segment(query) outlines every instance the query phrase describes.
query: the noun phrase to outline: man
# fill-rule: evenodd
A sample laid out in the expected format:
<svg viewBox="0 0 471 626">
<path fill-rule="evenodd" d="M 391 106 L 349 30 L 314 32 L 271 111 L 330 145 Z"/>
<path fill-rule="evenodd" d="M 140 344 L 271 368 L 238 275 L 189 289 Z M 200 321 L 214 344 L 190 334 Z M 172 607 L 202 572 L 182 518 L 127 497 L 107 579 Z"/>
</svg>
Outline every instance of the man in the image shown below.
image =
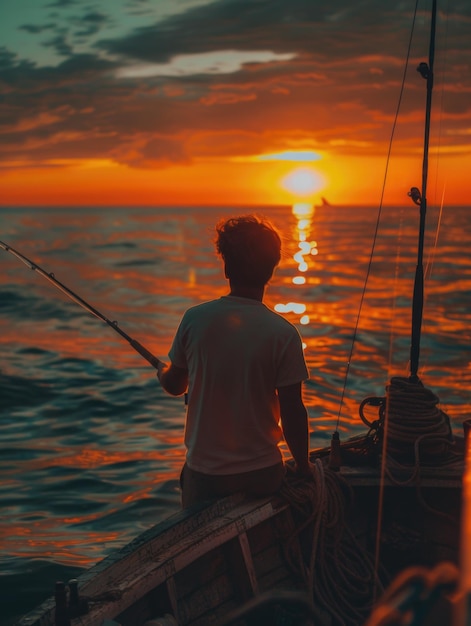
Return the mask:
<svg viewBox="0 0 471 626">
<path fill-rule="evenodd" d="M 302 399 L 301 383 L 309 377 L 299 334 L 292 324 L 262 303 L 265 288 L 281 258 L 281 240 L 275 228 L 266 220 L 250 215 L 229 219 L 217 225 L 216 247 L 224 263 L 225 274 L 230 286 L 230 295 L 192 307 L 184 314 L 169 352 L 170 365 L 160 364 L 156 374 L 164 390 L 173 395 L 181 395 L 188 389 L 188 406 L 185 432 L 186 460 L 181 477 L 183 508 L 201 501 L 220 497 L 241 491 L 253 496 L 268 495 L 278 490 L 283 483 L 285 471 L 278 445 L 283 436 L 295 461 L 296 471 L 301 475 L 308 475 L 310 470 L 308 456 L 309 440 L 307 412 Z"/>
</svg>

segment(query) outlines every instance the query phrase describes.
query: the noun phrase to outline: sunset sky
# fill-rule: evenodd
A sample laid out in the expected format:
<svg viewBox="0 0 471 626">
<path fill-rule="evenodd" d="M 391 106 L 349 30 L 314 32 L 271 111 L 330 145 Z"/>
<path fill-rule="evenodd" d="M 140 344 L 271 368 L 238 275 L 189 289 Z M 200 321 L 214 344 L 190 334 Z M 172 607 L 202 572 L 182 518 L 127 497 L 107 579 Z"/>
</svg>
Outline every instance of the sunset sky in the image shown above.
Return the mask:
<svg viewBox="0 0 471 626">
<path fill-rule="evenodd" d="M 299 197 L 315 203 L 324 195 L 332 203 L 377 205 L 380 201 L 391 135 L 395 126 L 384 196 L 385 204 L 408 204 L 407 190 L 421 184 L 426 82 L 416 70 L 419 62 L 428 61 L 431 0 L 420 0 L 398 121 L 394 127 L 416 0 L 329 0 L 99 0 L 2 0 L 0 26 L 0 133 L 0 185 L 2 205 L 254 205 L 291 203 Z M 467 0 L 439 1 L 431 137 L 428 199 L 429 203 L 471 204 L 468 194 L 471 159 L 471 3 Z"/>
</svg>

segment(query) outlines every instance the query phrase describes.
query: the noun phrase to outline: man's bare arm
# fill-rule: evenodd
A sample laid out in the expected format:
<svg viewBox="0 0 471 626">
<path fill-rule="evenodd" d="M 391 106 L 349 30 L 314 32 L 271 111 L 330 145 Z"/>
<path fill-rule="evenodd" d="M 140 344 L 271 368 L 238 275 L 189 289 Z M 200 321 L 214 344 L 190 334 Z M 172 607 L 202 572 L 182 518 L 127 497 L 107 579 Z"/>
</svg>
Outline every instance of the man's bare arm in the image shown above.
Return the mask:
<svg viewBox="0 0 471 626">
<path fill-rule="evenodd" d="M 278 393 L 280 408 L 282 426 L 284 437 L 296 464 L 296 472 L 302 475 L 307 475 L 310 473 L 309 452 L 309 437 L 308 416 L 307 411 L 302 398 L 302 390 L 301 383 L 278 388 Z"/>
</svg>

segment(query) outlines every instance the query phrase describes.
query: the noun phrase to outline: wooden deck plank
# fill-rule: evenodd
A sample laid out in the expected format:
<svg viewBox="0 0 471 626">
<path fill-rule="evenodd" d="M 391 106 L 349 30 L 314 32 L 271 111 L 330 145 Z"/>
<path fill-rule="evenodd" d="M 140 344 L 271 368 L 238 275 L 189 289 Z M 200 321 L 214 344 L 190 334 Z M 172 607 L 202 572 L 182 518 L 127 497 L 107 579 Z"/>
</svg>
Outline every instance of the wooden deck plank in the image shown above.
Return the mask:
<svg viewBox="0 0 471 626">
<path fill-rule="evenodd" d="M 204 615 L 218 610 L 218 606 L 230 603 L 237 605 L 237 599 L 234 595 L 234 586 L 232 581 L 227 572 L 225 572 L 206 584 L 196 588 L 191 593 L 184 597 L 179 597 L 178 612 L 178 624 L 189 624 L 200 618 Z"/>
<path fill-rule="evenodd" d="M 251 550 L 249 543 L 248 538 L 246 533 L 243 533 L 238 536 L 238 539 L 245 567 L 246 572 L 246 576 L 250 585 L 251 591 L 253 595 L 258 593 L 258 586 L 257 577 L 252 557 Z"/>
<path fill-rule="evenodd" d="M 178 596 L 175 582 L 175 578 L 172 576 L 167 579 L 166 583 L 166 587 L 172 612 L 174 616 L 178 616 Z"/>
</svg>

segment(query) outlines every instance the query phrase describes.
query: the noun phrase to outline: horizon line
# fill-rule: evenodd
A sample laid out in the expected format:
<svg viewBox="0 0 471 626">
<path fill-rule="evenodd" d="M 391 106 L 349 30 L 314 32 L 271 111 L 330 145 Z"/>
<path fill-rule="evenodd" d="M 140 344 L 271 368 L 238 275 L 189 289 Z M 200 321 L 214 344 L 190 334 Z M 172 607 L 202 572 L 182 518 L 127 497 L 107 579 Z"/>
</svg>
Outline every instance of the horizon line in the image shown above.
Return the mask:
<svg viewBox="0 0 471 626">
<path fill-rule="evenodd" d="M 378 208 L 381 206 L 387 208 L 411 207 L 418 206 L 413 203 L 384 203 L 381 205 L 378 203 L 336 203 L 320 204 L 316 202 L 311 202 L 303 200 L 299 200 L 291 203 L 246 203 L 228 204 L 212 203 L 174 204 L 170 203 L 152 204 L 80 204 L 62 204 L 58 203 L 50 204 L 0 204 L 0 209 L 52 209 L 56 208 L 69 209 L 127 209 L 180 208 L 244 208 L 248 207 L 257 208 L 271 208 L 292 207 L 297 204 L 307 204 L 311 205 L 315 208 L 332 209 L 341 208 Z M 457 204 L 445 204 L 444 206 L 456 208 L 463 207 L 471 207 L 471 204 L 455 203 Z M 427 208 L 435 208 L 439 206 L 438 204 L 428 203 Z"/>
</svg>

